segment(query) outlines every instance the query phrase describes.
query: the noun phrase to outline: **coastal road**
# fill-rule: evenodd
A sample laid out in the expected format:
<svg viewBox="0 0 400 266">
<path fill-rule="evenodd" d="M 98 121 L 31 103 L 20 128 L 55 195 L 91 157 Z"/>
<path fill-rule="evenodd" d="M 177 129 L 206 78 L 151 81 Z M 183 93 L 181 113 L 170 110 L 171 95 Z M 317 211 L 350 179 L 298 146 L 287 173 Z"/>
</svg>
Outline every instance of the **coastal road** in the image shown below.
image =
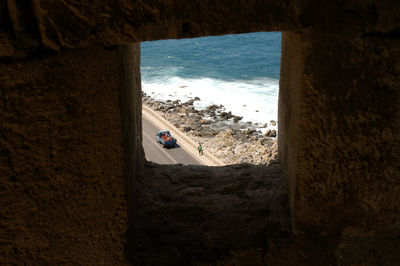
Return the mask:
<svg viewBox="0 0 400 266">
<path fill-rule="evenodd" d="M 144 116 L 142 116 L 143 142 L 142 142 L 145 154 L 147 160 L 150 161 L 161 164 L 177 164 L 179 163 L 185 165 L 200 165 L 204 164 L 194 156 L 179 145 L 179 138 L 177 138 L 177 147 L 168 149 L 162 147 L 162 145 L 156 142 L 156 133 L 161 130 L 170 130 L 166 128 L 162 128 L 151 121 Z"/>
</svg>

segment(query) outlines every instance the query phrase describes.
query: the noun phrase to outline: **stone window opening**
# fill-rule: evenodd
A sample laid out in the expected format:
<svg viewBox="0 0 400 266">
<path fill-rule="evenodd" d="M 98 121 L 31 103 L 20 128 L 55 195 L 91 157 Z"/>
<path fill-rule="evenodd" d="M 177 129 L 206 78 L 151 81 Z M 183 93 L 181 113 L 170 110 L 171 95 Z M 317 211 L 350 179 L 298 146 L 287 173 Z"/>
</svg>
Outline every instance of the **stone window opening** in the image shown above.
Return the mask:
<svg viewBox="0 0 400 266">
<path fill-rule="evenodd" d="M 130 224 L 133 241 L 131 249 L 135 255 L 132 259 L 140 263 L 154 263 L 155 257 L 148 255 L 158 253 L 159 263 L 166 261 L 183 263 L 206 262 L 217 258 L 222 254 L 227 254 L 231 251 L 255 248 L 265 249 L 269 238 L 282 234 L 287 234 L 290 230 L 290 222 L 287 195 L 284 187 L 278 160 L 272 160 L 267 164 L 255 165 L 248 163 L 241 163 L 222 166 L 189 165 L 175 164 L 159 164 L 146 160 L 143 168 L 138 176 L 135 185 L 135 194 L 133 202 L 135 213 Z M 210 249 L 216 257 L 210 258 Z"/>
<path fill-rule="evenodd" d="M 399 75 L 400 71 L 399 1 L 228 1 L 125 1 L 8 1 L 0 1 L 1 24 L 0 31 L 1 128 L 0 137 L 1 201 L 2 247 L 0 251 L 0 264 L 108 264 L 189 265 L 204 261 L 216 261 L 222 253 L 261 246 L 252 253 L 243 252 L 242 262 L 254 265 L 394 265 L 399 261 L 400 169 Z M 268 166 L 236 165 L 218 167 L 171 165 L 157 165 L 146 161 L 142 145 L 142 108 L 139 42 L 171 38 L 184 38 L 256 31 L 282 31 L 282 50 L 278 108 L 279 144 L 279 163 Z M 292 232 L 281 238 L 279 209 L 270 208 L 279 197 L 260 188 L 259 181 L 269 175 L 282 177 L 288 196 Z M 261 219 L 268 220 L 268 226 L 247 228 L 247 224 L 262 224 Z M 202 198 L 209 190 L 213 197 Z M 247 194 L 247 187 L 256 188 Z"/>
</svg>

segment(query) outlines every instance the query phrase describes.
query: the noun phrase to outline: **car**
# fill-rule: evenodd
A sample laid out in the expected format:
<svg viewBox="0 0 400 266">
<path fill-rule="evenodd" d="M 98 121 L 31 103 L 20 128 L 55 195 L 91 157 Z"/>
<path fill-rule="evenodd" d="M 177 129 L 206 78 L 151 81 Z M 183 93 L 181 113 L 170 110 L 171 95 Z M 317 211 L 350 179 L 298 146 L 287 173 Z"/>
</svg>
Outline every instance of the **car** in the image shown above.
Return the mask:
<svg viewBox="0 0 400 266">
<path fill-rule="evenodd" d="M 177 139 L 173 137 L 172 136 L 168 130 L 162 130 L 164 131 L 159 131 L 156 135 L 156 140 L 157 142 L 162 144 L 164 148 L 169 147 L 176 147 Z"/>
</svg>

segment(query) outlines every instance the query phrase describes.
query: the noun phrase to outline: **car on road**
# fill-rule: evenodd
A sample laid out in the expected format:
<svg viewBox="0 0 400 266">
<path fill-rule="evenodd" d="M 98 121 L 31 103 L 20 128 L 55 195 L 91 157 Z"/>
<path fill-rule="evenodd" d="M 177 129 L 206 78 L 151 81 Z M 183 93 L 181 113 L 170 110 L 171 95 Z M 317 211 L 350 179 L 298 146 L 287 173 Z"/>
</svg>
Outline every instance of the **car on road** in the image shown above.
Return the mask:
<svg viewBox="0 0 400 266">
<path fill-rule="evenodd" d="M 162 130 L 164 131 L 159 131 L 156 135 L 156 140 L 157 142 L 162 144 L 164 148 L 169 147 L 176 147 L 177 139 L 173 137 L 172 136 L 168 130 Z"/>
</svg>

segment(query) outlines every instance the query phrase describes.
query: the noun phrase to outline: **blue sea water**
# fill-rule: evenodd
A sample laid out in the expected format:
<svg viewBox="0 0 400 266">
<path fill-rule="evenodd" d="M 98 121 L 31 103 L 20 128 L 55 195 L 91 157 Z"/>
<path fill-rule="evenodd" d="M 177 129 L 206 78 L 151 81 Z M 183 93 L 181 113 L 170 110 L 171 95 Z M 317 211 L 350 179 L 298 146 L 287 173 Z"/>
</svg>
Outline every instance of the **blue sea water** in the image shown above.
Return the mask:
<svg viewBox="0 0 400 266">
<path fill-rule="evenodd" d="M 162 101 L 179 99 L 183 101 L 199 96 L 200 100 L 195 102 L 195 107 L 200 109 L 212 104 L 223 104 L 227 111 L 232 111 L 233 114 L 243 116 L 243 120 L 261 123 L 277 120 L 277 108 L 279 81 L 281 46 L 281 32 L 262 32 L 258 33 L 242 34 L 175 40 L 165 40 L 141 43 L 141 60 L 142 88 L 144 92 L 154 98 Z"/>
</svg>

